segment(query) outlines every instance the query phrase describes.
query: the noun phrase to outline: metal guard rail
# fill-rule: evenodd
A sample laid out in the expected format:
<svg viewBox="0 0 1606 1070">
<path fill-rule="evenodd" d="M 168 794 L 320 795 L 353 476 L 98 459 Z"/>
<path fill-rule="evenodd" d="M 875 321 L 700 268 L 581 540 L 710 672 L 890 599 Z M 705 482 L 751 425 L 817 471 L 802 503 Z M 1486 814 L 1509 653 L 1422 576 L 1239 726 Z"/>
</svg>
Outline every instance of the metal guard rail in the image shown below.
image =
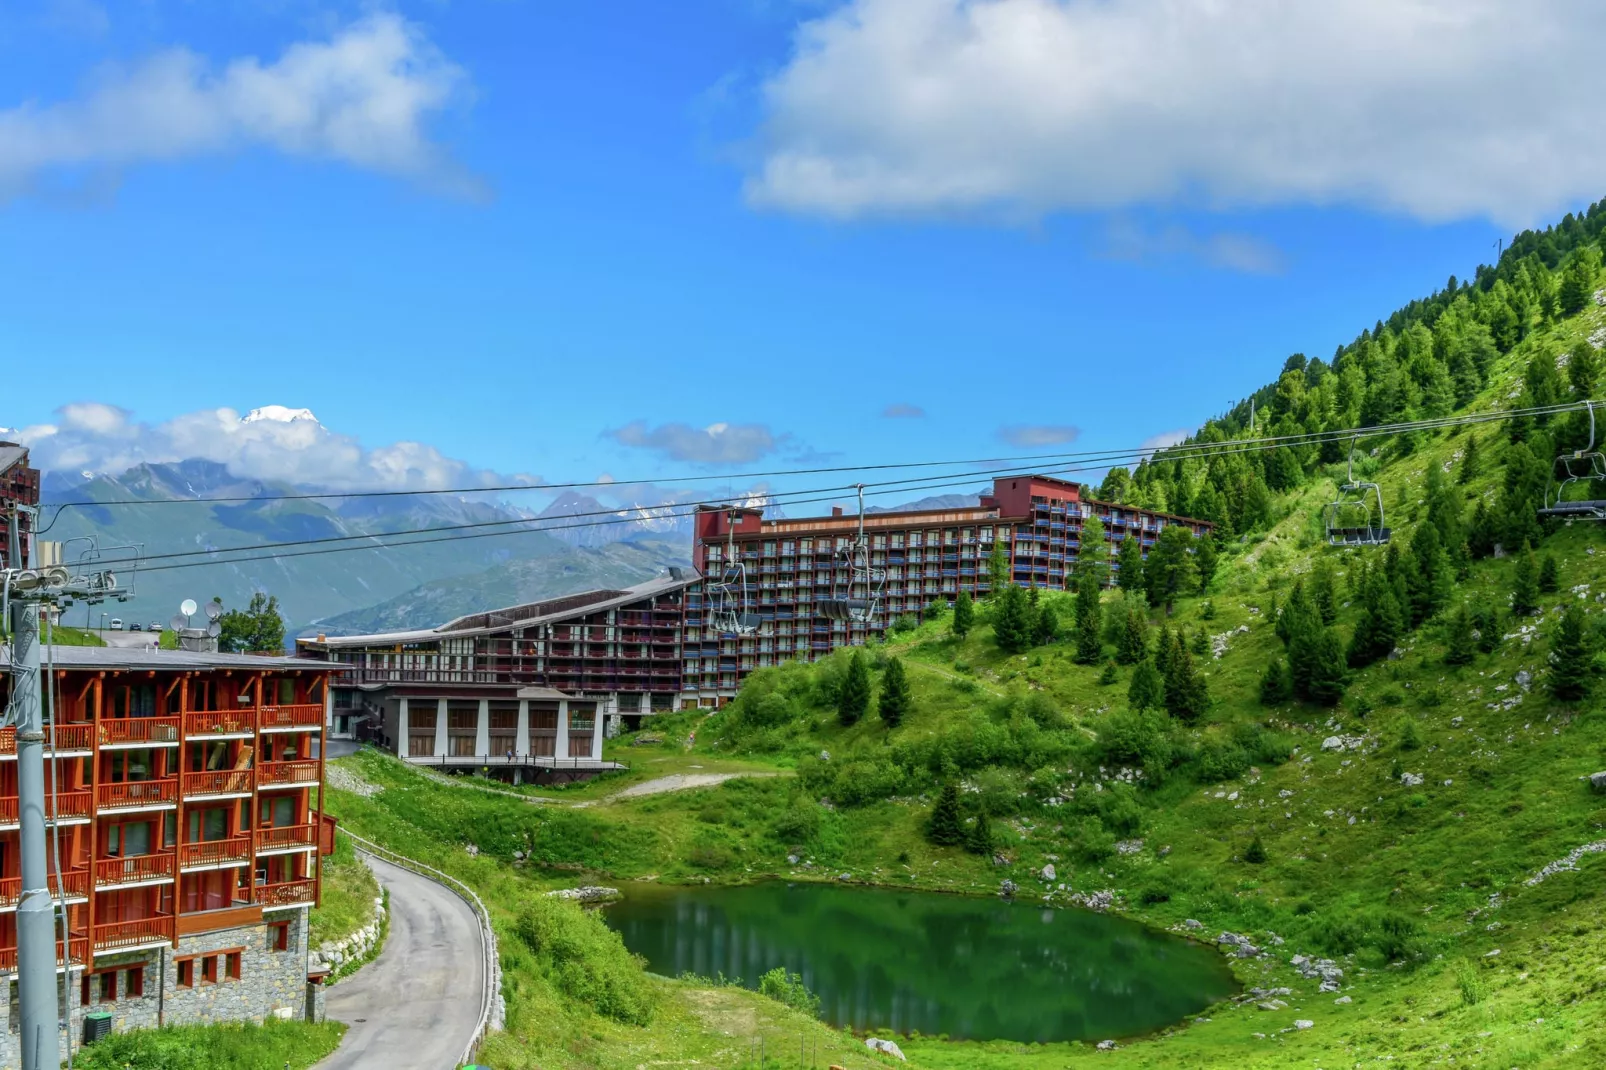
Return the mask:
<svg viewBox="0 0 1606 1070">
<path fill-rule="evenodd" d="M 491 1028 L 495 1004 L 500 992 L 500 969 L 497 939 L 487 908 L 473 890 L 457 878 L 358 835 L 343 827 L 337 827 L 338 834 L 347 836 L 367 852 L 447 886 L 474 909 L 480 928 L 484 974 L 481 1013 L 475 1032 L 458 1061 L 458 1067 L 473 1062 L 477 1050 Z"/>
</svg>

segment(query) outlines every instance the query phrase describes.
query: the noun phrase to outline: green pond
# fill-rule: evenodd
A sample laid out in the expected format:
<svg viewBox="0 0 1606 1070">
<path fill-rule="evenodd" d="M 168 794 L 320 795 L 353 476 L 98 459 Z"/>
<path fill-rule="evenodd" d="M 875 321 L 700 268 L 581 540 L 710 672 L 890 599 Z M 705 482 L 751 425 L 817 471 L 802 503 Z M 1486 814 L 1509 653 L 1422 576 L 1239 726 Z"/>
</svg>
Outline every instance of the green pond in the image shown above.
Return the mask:
<svg viewBox="0 0 1606 1070">
<path fill-rule="evenodd" d="M 833 1025 L 966 1039 L 1041 1042 L 1117 1038 L 1151 1032 L 1238 992 L 1226 962 L 1214 950 L 1122 918 L 1081 910 L 1060 910 L 1001 900 L 862 887 L 774 881 L 738 887 L 625 886 L 623 900 L 606 908 L 605 916 L 629 947 L 661 975 L 720 975 L 754 988 L 762 974 L 779 965 L 801 974 L 809 989 L 822 999 L 822 1016 Z"/>
</svg>

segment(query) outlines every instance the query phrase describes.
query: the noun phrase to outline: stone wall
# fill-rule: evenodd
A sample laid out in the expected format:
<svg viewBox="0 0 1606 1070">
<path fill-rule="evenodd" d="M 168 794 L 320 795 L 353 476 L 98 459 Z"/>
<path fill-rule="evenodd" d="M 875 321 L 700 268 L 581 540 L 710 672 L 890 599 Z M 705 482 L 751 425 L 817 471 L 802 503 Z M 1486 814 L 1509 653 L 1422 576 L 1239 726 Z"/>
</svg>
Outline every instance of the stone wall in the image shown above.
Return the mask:
<svg viewBox="0 0 1606 1070">
<path fill-rule="evenodd" d="M 83 1033 L 83 1016 L 92 1013 L 111 1013 L 114 1032 L 172 1024 L 206 1023 L 304 1017 L 307 1006 L 307 909 L 269 911 L 263 922 L 179 938 L 179 947 L 95 957 L 94 970 L 143 968 L 143 994 L 134 998 L 124 995 L 124 974 L 118 977 L 118 1000 L 100 1004 L 93 980 L 90 1005 L 80 1004 L 81 970 L 73 970 L 71 989 L 71 1034 L 75 1048 Z M 225 979 L 226 963 L 219 963 L 218 982 L 204 985 L 197 961 L 193 987 L 179 988 L 177 959 L 235 950 L 241 951 L 240 980 Z M 13 976 L 0 1045 L 0 1068 L 22 1064 L 15 980 Z M 281 951 L 273 948 L 271 923 L 290 922 L 288 949 Z"/>
<path fill-rule="evenodd" d="M 354 933 L 340 940 L 326 941 L 313 950 L 308 960 L 308 971 L 314 973 L 324 971 L 337 973 L 351 962 L 364 963 L 370 955 L 376 953 L 382 937 L 386 913 L 383 894 L 373 899 L 373 913 L 369 922 Z M 359 855 L 363 862 L 367 863 L 366 856 Z"/>
</svg>

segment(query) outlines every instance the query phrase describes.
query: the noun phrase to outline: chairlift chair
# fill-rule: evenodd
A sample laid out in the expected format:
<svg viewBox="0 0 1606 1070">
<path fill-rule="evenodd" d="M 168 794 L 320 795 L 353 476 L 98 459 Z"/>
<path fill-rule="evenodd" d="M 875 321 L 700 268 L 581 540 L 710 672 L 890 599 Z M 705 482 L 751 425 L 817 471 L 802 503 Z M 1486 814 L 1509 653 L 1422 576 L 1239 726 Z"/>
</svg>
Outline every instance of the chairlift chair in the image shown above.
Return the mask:
<svg viewBox="0 0 1606 1070">
<path fill-rule="evenodd" d="M 816 609 L 817 614 L 830 620 L 873 626 L 877 620 L 886 579 L 886 569 L 871 566 L 868 542 L 865 533 L 864 485 L 859 483 L 856 487 L 858 498 L 858 532 L 850 547 L 838 552 L 849 570 L 847 598 L 836 597 L 834 589 L 832 598 L 819 600 Z"/>
<path fill-rule="evenodd" d="M 734 553 L 734 528 L 738 513 L 732 509 L 727 516 L 727 546 L 720 579 L 706 583 L 706 594 L 710 604 L 709 619 L 711 626 L 718 632 L 725 635 L 748 636 L 757 632 L 760 617 L 750 610 L 745 565 Z"/>
<path fill-rule="evenodd" d="M 1386 545 L 1390 541 L 1391 531 L 1386 525 L 1383 498 L 1380 486 L 1374 482 L 1355 480 L 1353 469 L 1355 438 L 1350 447 L 1346 479 L 1339 487 L 1337 499 L 1325 506 L 1323 516 L 1326 537 L 1329 545 L 1336 547 L 1358 547 Z"/>
<path fill-rule="evenodd" d="M 1553 466 L 1551 476 L 1551 486 L 1547 487 L 1544 506 L 1537 511 L 1540 516 L 1553 516 L 1569 519 L 1606 520 L 1606 500 L 1591 498 L 1568 501 L 1564 496 L 1569 484 L 1584 483 L 1587 491 L 1591 482 L 1599 480 L 1606 481 L 1606 455 L 1595 449 L 1596 425 L 1592 401 L 1585 401 L 1590 423 L 1589 439 L 1585 448 L 1557 456 Z"/>
</svg>

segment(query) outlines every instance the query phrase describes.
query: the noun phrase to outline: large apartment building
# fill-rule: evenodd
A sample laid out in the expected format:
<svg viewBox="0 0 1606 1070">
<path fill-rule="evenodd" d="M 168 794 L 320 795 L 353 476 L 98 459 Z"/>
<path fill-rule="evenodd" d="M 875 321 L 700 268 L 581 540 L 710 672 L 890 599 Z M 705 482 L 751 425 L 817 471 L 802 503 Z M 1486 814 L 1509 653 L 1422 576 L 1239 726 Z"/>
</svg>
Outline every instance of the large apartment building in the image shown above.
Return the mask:
<svg viewBox="0 0 1606 1070">
<path fill-rule="evenodd" d="M 749 671 L 790 660 L 819 658 L 835 648 L 881 637 L 890 622 L 939 600 L 951 604 L 961 590 L 977 598 L 989 594 L 988 560 L 996 544 L 1002 548 L 1011 580 L 1020 586 L 1066 590 L 1078 555 L 1082 523 L 1092 515 L 1103 521 L 1113 551 L 1127 538 L 1139 539 L 1145 555 L 1167 525 L 1184 525 L 1198 537 L 1211 529 L 1207 522 L 1085 498 L 1081 484 L 1040 474 L 999 477 L 977 506 L 905 512 L 875 512 L 864 516 L 865 553 L 858 571 L 848 557 L 860 530 L 860 518 L 837 507 L 829 517 L 765 519 L 762 509 L 711 507 L 701 509 L 695 519 L 693 563 L 712 586 L 727 578 L 738 585 L 744 629 L 725 629 L 709 617 L 686 624 L 686 695 L 705 704 L 731 696 Z M 821 612 L 821 602 L 851 599 L 866 603 L 874 594 L 879 580 L 879 603 L 867 622 Z"/>
<path fill-rule="evenodd" d="M 75 1036 L 86 1013 L 110 1012 L 118 1029 L 178 1023 L 302 1016 L 316 1003 L 307 972 L 307 913 L 320 897 L 322 742 L 332 667 L 308 659 L 89 647 L 54 647 L 48 650 L 45 685 L 55 696 L 54 726 L 47 729 L 46 812 L 60 864 L 51 861 L 51 888 L 66 905 L 67 938 L 57 943 L 61 969 L 67 973 Z M 20 887 L 18 780 L 15 729 L 0 730 L 0 980 L 16 972 L 16 916 Z M 0 1065 L 20 1064 L 14 987 L 0 1039 Z M 0 652 L 0 705 L 9 697 L 9 668 Z"/>
<path fill-rule="evenodd" d="M 31 524 L 27 513 L 18 513 L 20 552 L 15 567 L 10 561 L 10 520 L 18 505 L 36 507 L 40 500 L 40 471 L 29 466 L 29 453 L 26 447 L 14 443 L 0 441 L 0 568 L 19 567 L 30 560 Z"/>
<path fill-rule="evenodd" d="M 355 636 L 325 636 L 297 639 L 297 654 L 336 663 L 340 670 L 333 682 L 332 728 L 335 734 L 373 741 L 412 763 L 460 769 L 486 768 L 518 780 L 546 781 L 580 779 L 614 767 L 601 756 L 606 719 L 614 715 L 633 721 L 653 712 L 677 707 L 682 691 L 682 639 L 688 612 L 696 620 L 700 579 L 673 571 L 664 577 L 619 590 L 594 590 L 465 616 L 428 629 Z"/>
</svg>

